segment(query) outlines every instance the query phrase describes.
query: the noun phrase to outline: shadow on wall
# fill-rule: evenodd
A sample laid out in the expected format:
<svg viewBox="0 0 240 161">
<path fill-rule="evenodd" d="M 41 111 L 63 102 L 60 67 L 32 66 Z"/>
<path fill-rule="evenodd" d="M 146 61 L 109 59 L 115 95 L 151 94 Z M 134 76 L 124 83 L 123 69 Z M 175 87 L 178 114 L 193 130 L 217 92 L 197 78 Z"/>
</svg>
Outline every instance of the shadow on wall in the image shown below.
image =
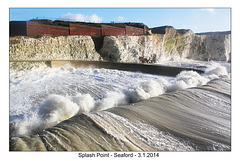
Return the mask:
<svg viewBox="0 0 240 161">
<path fill-rule="evenodd" d="M 102 36 L 91 36 L 92 39 L 94 43 L 96 51 L 99 52 L 103 45 L 104 39 L 104 37 Z"/>
</svg>

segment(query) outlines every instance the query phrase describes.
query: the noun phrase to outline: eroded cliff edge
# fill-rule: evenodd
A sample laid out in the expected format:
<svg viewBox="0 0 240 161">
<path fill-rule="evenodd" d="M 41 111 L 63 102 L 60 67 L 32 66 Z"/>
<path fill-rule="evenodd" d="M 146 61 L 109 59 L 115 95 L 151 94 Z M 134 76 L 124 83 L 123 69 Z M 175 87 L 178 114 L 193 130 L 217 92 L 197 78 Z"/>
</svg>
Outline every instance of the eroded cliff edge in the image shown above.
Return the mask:
<svg viewBox="0 0 240 161">
<path fill-rule="evenodd" d="M 141 63 L 156 63 L 163 59 L 173 59 L 184 58 L 208 61 L 206 60 L 231 61 L 230 32 L 215 33 L 197 34 L 194 33 L 190 30 L 177 30 L 172 27 L 164 27 L 164 33 L 152 33 L 151 35 L 131 36 L 126 35 L 116 36 L 107 36 L 101 37 L 102 41 L 96 41 L 92 36 L 59 36 L 55 37 L 51 36 L 34 37 L 26 37 L 22 36 L 14 37 L 10 37 L 9 44 L 9 51 L 10 67 L 12 62 L 37 61 L 66 60 L 77 60 L 100 61 L 104 60 L 118 62 Z"/>
<path fill-rule="evenodd" d="M 200 35 L 194 33 L 190 30 L 185 32 L 179 31 L 171 27 L 172 28 L 166 28 L 165 34 L 156 34 L 137 36 L 108 36 L 104 38 L 103 46 L 99 52 L 104 59 L 112 61 L 123 62 L 148 63 L 155 63 L 160 60 L 165 59 L 169 60 L 171 59 L 186 58 L 196 60 L 200 60 L 207 61 L 211 60 L 224 61 L 230 61 L 231 57 L 230 40 L 230 32 L 224 32 L 215 34 L 213 33 L 208 33 Z"/>
</svg>

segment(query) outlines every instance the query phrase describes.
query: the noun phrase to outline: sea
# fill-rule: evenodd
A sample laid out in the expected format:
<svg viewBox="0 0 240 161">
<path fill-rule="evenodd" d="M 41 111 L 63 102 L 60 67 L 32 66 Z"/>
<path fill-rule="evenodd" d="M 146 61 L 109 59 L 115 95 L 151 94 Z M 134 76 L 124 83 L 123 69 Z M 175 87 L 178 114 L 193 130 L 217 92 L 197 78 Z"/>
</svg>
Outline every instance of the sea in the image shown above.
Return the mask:
<svg viewBox="0 0 240 161">
<path fill-rule="evenodd" d="M 21 150 L 80 151 L 192 151 L 231 151 L 231 65 L 229 62 L 217 61 L 199 61 L 182 59 L 175 61 L 161 61 L 153 65 L 161 65 L 203 70 L 205 72 L 200 74 L 195 71 L 183 71 L 175 77 L 120 70 L 89 67 L 90 68 L 76 68 L 69 66 L 54 68 L 44 67 L 16 70 L 10 69 L 10 104 L 9 111 L 10 143 L 10 150 Z"/>
</svg>

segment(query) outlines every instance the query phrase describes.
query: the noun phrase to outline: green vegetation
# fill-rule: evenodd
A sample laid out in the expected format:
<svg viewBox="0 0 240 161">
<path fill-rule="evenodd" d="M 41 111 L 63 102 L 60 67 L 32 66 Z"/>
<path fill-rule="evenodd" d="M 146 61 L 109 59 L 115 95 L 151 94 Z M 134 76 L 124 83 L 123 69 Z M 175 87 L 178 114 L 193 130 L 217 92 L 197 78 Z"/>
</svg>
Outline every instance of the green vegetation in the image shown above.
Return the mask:
<svg viewBox="0 0 240 161">
<path fill-rule="evenodd" d="M 186 38 L 182 36 L 179 36 L 177 39 L 177 46 L 176 47 L 179 54 L 180 55 L 181 55 L 186 45 Z"/>
<path fill-rule="evenodd" d="M 165 35 L 164 41 L 164 45 L 165 51 L 169 52 L 171 54 L 172 51 L 175 46 L 176 40 L 176 35 L 174 34 L 170 34 L 172 33 Z"/>
<path fill-rule="evenodd" d="M 203 55 L 206 53 L 206 45 L 203 41 L 202 44 L 201 42 L 197 49 L 197 53 Z"/>
<path fill-rule="evenodd" d="M 173 50 L 176 50 L 178 55 L 182 55 L 182 53 L 186 45 L 186 39 L 183 35 L 174 33 L 170 33 L 170 34 L 165 35 L 164 42 L 164 47 L 165 51 L 169 53 L 169 54 L 173 54 L 171 53 L 175 51 Z"/>
</svg>

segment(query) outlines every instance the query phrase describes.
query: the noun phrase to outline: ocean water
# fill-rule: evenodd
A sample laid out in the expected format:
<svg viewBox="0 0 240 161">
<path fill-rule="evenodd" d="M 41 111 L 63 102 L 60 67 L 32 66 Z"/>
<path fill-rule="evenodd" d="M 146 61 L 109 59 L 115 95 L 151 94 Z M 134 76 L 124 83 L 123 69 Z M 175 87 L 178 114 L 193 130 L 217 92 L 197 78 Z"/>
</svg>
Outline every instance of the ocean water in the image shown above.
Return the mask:
<svg viewBox="0 0 240 161">
<path fill-rule="evenodd" d="M 130 103 L 135 102 L 155 96 L 157 96 L 165 92 L 165 84 L 175 80 L 174 78 L 138 73 L 114 70 L 103 69 L 81 68 L 77 69 L 70 67 L 65 68 L 48 68 L 19 72 L 17 71 L 11 72 L 10 81 L 10 123 L 15 130 L 14 135 L 23 135 L 30 134 L 32 130 L 41 130 L 54 125 L 79 113 L 83 112 L 98 111 L 121 105 L 125 105 Z"/>
<path fill-rule="evenodd" d="M 176 137 L 170 132 L 159 131 L 156 127 L 137 120 L 132 121 L 125 117 L 112 113 L 104 111 L 113 107 L 125 106 L 134 104 L 154 97 L 184 89 L 205 85 L 210 81 L 219 78 L 225 77 L 230 78 L 230 64 L 223 62 L 201 62 L 197 61 L 170 62 L 164 64 L 167 65 L 196 68 L 194 69 L 204 69 L 205 73 L 201 75 L 193 71 L 184 71 L 180 73 L 175 77 L 171 77 L 148 74 L 137 72 L 132 72 L 106 69 L 84 68 L 63 67 L 59 68 L 41 68 L 29 70 L 14 71 L 10 70 L 10 137 L 30 136 L 47 128 L 50 128 L 74 116 L 81 115 L 89 117 L 97 117 L 102 119 L 97 124 L 103 128 L 107 132 L 126 143 L 129 142 L 120 134 L 127 131 L 134 132 L 135 136 L 131 139 L 143 142 L 140 144 L 147 149 L 168 150 L 175 151 L 182 150 L 190 151 L 195 149 L 188 144 L 194 144 L 188 139 L 181 141 L 181 138 Z M 216 105 L 219 101 L 219 99 L 210 94 L 203 93 L 200 95 L 198 94 L 199 99 L 206 101 L 211 104 L 211 100 L 217 100 Z M 229 100 L 220 99 L 221 107 L 228 108 L 230 104 Z M 106 126 L 115 128 L 118 126 L 127 130 L 121 131 L 114 129 L 107 130 Z M 133 146 L 131 150 L 145 150 Z M 224 149 L 224 144 L 219 147 Z M 166 147 L 171 145 L 170 150 Z M 144 144 L 147 138 L 147 145 Z"/>
<path fill-rule="evenodd" d="M 197 69 L 204 70 L 204 71 L 208 68 L 217 68 L 215 67 L 220 66 L 225 67 L 228 73 L 231 73 L 231 63 L 224 61 L 200 61 L 188 59 L 183 59 L 181 58 L 174 60 L 171 61 L 165 58 L 166 59 L 159 60 L 157 64 L 165 65 L 169 66 L 180 67 L 186 68 Z"/>
</svg>

